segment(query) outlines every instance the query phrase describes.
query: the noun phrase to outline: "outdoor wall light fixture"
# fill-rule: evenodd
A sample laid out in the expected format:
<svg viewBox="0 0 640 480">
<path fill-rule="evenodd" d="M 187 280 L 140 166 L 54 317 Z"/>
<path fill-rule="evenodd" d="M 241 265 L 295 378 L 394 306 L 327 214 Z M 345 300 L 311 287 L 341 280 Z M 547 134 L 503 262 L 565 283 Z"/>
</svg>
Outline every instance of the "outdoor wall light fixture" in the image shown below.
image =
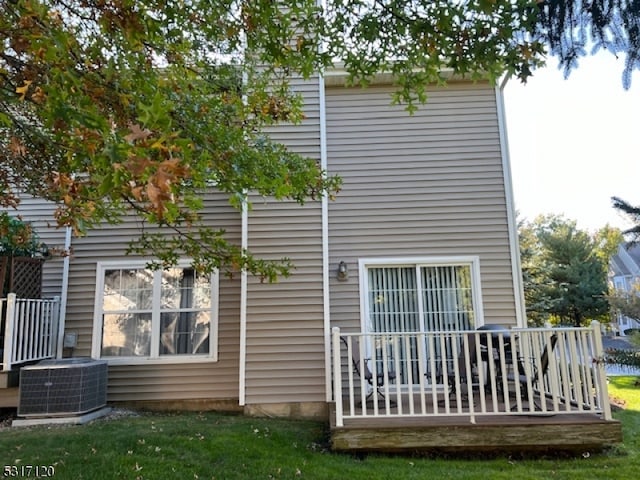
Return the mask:
<svg viewBox="0 0 640 480">
<path fill-rule="evenodd" d="M 337 272 L 337 279 L 341 281 L 346 281 L 348 278 L 348 269 L 347 265 L 344 261 L 340 261 L 338 265 Z"/>
</svg>

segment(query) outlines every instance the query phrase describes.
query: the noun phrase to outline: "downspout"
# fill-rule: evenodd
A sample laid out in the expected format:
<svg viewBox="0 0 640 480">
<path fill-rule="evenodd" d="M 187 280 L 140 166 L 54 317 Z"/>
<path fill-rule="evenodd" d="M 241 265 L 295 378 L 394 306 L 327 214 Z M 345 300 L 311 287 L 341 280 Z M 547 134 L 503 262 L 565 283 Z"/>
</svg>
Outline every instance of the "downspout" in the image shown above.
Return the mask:
<svg viewBox="0 0 640 480">
<path fill-rule="evenodd" d="M 57 345 L 57 350 L 56 357 L 61 359 L 63 354 L 64 334 L 65 326 L 66 310 L 68 295 L 68 288 L 71 248 L 72 231 L 71 227 L 66 227 L 64 248 L 65 256 L 63 260 L 63 269 L 61 290 L 59 315 L 58 322 Z"/>
<path fill-rule="evenodd" d="M 246 343 L 247 321 L 248 279 L 246 268 L 243 268 L 241 272 L 240 312 L 239 365 L 239 405 L 243 407 L 246 403 Z M 245 190 L 243 194 L 241 216 L 241 248 L 244 255 L 248 248 L 248 192 Z M 242 74 L 242 86 L 243 88 L 242 101 L 246 106 L 247 100 L 247 96 L 245 87 L 248 83 L 248 72 L 243 67 Z M 241 34 L 241 45 L 245 54 L 247 46 L 245 34 Z"/>
<path fill-rule="evenodd" d="M 499 132 L 505 190 L 509 239 L 515 305 L 516 311 L 516 321 L 518 327 L 526 327 L 526 318 L 524 292 L 519 244 L 519 238 L 517 226 L 509 150 L 507 136 L 506 114 L 504 103 L 504 89 L 510 76 L 505 76 L 499 83 L 499 87 L 495 88 Z"/>
<path fill-rule="evenodd" d="M 330 298 L 330 288 L 329 281 L 330 277 L 329 264 L 329 238 L 328 215 L 328 194 L 326 191 L 322 197 L 321 208 L 322 226 L 321 224 L 322 246 L 322 275 L 323 297 L 323 315 L 324 335 L 325 357 L 325 382 L 326 402 L 332 402 L 332 375 L 331 368 L 332 364 L 331 343 Z M 322 170 L 326 172 L 328 167 L 327 150 L 326 117 L 326 110 L 325 87 L 324 77 L 321 73 L 318 80 L 319 94 L 320 159 Z"/>
<path fill-rule="evenodd" d="M 248 278 L 247 270 L 244 267 L 241 272 L 240 318 L 239 373 L 239 405 L 244 406 L 246 402 L 246 383 L 245 379 L 246 369 L 246 343 L 247 321 Z M 243 252 L 246 252 L 248 248 L 248 212 L 247 195 L 246 192 L 242 202 L 241 223 L 241 247 Z"/>
</svg>

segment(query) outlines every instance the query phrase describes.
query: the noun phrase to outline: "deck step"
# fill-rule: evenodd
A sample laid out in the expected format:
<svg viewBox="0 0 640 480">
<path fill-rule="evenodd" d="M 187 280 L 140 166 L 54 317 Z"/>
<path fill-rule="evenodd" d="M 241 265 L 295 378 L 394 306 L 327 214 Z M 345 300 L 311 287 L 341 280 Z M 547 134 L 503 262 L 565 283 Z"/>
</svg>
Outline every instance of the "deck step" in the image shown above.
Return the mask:
<svg viewBox="0 0 640 480">
<path fill-rule="evenodd" d="M 0 389 L 4 389 L 18 387 L 19 383 L 19 370 L 14 370 L 7 372 L 0 372 Z"/>
<path fill-rule="evenodd" d="M 0 389 L 0 408 L 17 408 L 19 401 L 19 387 L 14 387 L 12 388 L 4 388 Z"/>
</svg>

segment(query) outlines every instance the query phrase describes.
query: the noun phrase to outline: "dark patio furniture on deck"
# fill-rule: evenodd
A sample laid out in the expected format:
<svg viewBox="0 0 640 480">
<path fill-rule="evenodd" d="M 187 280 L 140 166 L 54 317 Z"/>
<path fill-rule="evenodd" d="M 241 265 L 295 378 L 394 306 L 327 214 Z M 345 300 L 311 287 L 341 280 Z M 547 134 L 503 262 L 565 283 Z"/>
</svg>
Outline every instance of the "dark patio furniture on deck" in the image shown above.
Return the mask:
<svg viewBox="0 0 640 480">
<path fill-rule="evenodd" d="M 355 373 L 362 379 L 366 380 L 370 387 L 370 391 L 367 395 L 365 401 L 368 401 L 373 395 L 375 393 L 384 400 L 385 396 L 381 389 L 385 386 L 385 372 L 381 369 L 376 372 L 374 383 L 374 376 L 368 365 L 370 359 L 364 358 L 361 363 L 359 340 L 355 339 L 352 343 L 351 348 L 352 353 L 351 358 Z M 396 377 L 395 371 L 390 370 L 386 372 L 386 378 L 389 382 L 393 382 Z M 347 350 L 348 352 L 348 340 L 344 337 L 340 337 Z"/>
<path fill-rule="evenodd" d="M 548 371 L 550 355 L 552 355 L 558 339 L 558 335 L 554 333 L 550 338 L 549 342 L 543 347 L 539 362 L 539 368 L 535 358 L 526 359 L 522 357 L 518 357 L 517 373 L 507 374 L 507 379 L 511 382 L 517 382 L 520 387 L 520 395 L 523 400 L 527 401 L 528 386 L 531 385 L 533 389 L 538 386 L 539 378 L 544 378 Z M 524 364 L 530 360 L 530 368 L 528 371 Z M 534 407 L 541 410 L 541 406 L 534 401 Z"/>
<path fill-rule="evenodd" d="M 489 352 L 489 333 L 480 335 L 480 342 L 482 350 L 481 355 L 482 361 L 485 362 L 488 368 L 489 362 L 493 362 L 498 380 L 498 389 L 501 385 L 500 379 L 503 377 L 502 366 L 503 362 L 500 360 L 504 360 L 504 364 L 508 367 L 512 365 L 513 361 L 511 339 L 507 327 L 496 324 L 487 324 L 479 327 L 477 330 L 483 332 L 490 332 L 492 352 Z M 502 335 L 503 349 L 500 349 L 500 338 Z"/>
<path fill-rule="evenodd" d="M 458 366 L 461 383 L 467 383 L 468 379 L 466 365 L 466 358 L 468 357 L 470 366 L 472 370 L 472 385 L 476 388 L 481 388 L 479 369 L 486 368 L 486 375 L 484 375 L 484 389 L 490 387 L 486 382 L 487 378 L 491 371 L 489 365 L 491 361 L 494 366 L 494 371 L 498 380 L 496 383 L 499 390 L 501 386 L 502 370 L 501 365 L 502 365 L 500 356 L 504 354 L 504 362 L 508 365 L 512 363 L 511 346 L 511 341 L 507 328 L 501 325 L 493 324 L 487 324 L 477 328 L 473 333 L 469 335 L 469 347 L 468 352 L 461 350 L 458 360 Z M 449 389 L 449 395 L 456 394 L 455 376 L 452 370 L 448 373 Z M 502 344 L 505 349 L 500 352 L 500 336 L 503 336 Z M 475 335 L 477 335 L 480 346 L 480 350 L 478 353 Z M 489 334 L 491 337 L 491 352 L 489 349 Z"/>
</svg>

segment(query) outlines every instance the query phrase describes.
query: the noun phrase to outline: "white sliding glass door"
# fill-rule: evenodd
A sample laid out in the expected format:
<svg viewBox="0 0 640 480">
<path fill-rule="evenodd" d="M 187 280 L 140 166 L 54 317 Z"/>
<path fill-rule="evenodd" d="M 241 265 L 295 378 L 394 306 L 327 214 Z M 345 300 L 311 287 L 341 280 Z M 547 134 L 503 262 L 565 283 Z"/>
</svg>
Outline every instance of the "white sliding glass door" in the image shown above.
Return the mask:
<svg viewBox="0 0 640 480">
<path fill-rule="evenodd" d="M 365 294 L 364 309 L 364 330 L 371 333 L 449 332 L 475 329 L 481 316 L 478 299 L 479 295 L 479 271 L 477 258 L 461 258 L 416 261 L 412 264 L 405 262 L 394 264 L 387 261 L 361 261 L 362 274 L 361 280 Z M 407 378 L 418 379 L 418 353 L 420 349 L 440 360 L 453 360 L 459 350 L 454 336 L 449 337 L 443 342 L 437 342 L 430 347 L 426 341 L 424 345 L 418 345 L 420 336 L 408 335 L 408 341 L 402 341 L 396 349 L 387 348 L 386 356 L 393 360 L 394 355 L 399 357 L 402 370 L 398 375 L 399 383 L 406 383 Z M 371 352 L 373 358 L 380 358 L 380 352 Z M 410 367 L 413 371 L 410 377 L 407 371 Z M 383 348 L 377 344 L 376 349 Z"/>
</svg>

